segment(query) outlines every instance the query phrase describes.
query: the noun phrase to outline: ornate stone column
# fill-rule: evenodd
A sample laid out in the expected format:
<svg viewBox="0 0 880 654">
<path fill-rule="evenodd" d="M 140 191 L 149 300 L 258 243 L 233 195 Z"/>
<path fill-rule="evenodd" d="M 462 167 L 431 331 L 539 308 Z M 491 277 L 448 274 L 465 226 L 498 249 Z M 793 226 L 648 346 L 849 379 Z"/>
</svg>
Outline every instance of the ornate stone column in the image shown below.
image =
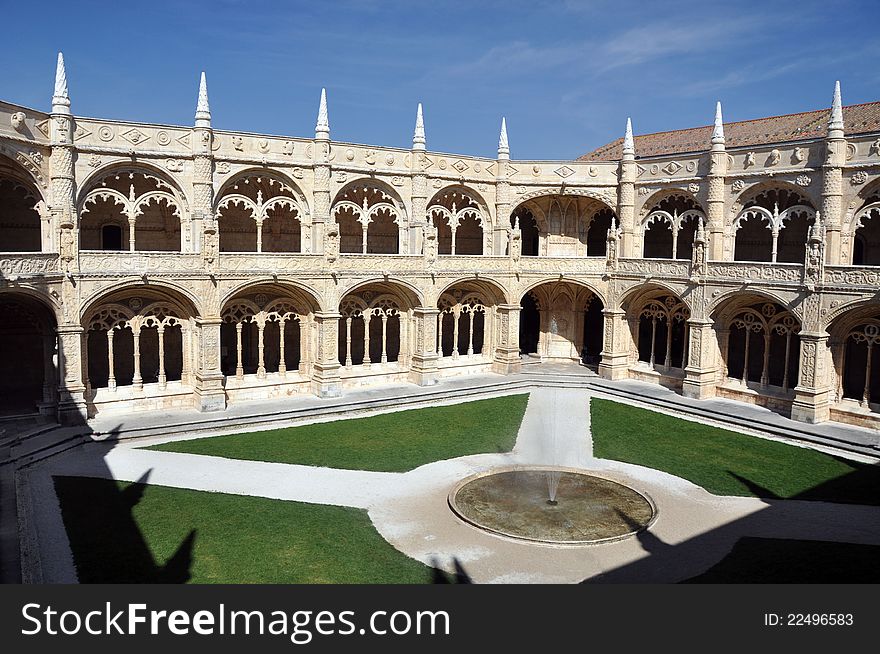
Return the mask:
<svg viewBox="0 0 880 654">
<path fill-rule="evenodd" d="M 492 367 L 493 372 L 501 374 L 508 374 L 520 372 L 521 368 L 519 333 L 521 305 L 517 304 L 501 304 L 496 307 L 498 328 Z"/>
<path fill-rule="evenodd" d="M 708 183 L 707 201 L 708 243 L 708 260 L 719 261 L 724 260 L 725 210 L 725 179 L 728 169 L 728 161 L 725 146 L 725 140 L 720 101 L 716 107 L 715 123 L 711 140 L 710 163 L 707 179 Z"/>
<path fill-rule="evenodd" d="M 687 344 L 688 356 L 684 370 L 686 375 L 683 382 L 682 393 L 685 397 L 696 399 L 705 399 L 715 396 L 719 350 L 716 335 L 712 321 L 707 319 L 692 318 L 687 321 L 688 329 L 688 340 Z"/>
<path fill-rule="evenodd" d="M 58 231 L 61 270 L 64 275 L 61 282 L 62 319 L 57 330 L 58 338 L 59 393 L 58 418 L 64 424 L 81 424 L 87 417 L 82 365 L 83 359 L 83 329 L 79 322 L 79 301 L 75 277 L 79 273 L 78 258 L 79 250 L 76 225 L 78 221 L 76 210 L 73 134 L 75 127 L 71 112 L 63 55 L 59 52 L 57 63 L 50 121 L 50 173 L 51 183 L 50 214 L 52 223 Z"/>
<path fill-rule="evenodd" d="M 224 378 L 220 366 L 220 331 L 222 322 L 219 317 L 202 319 L 197 318 L 195 322 L 197 343 L 199 348 L 199 364 L 195 374 L 194 395 L 195 408 L 204 412 L 225 410 L 226 406 L 226 397 L 223 385 Z"/>
<path fill-rule="evenodd" d="M 312 392 L 320 397 L 338 397 L 341 393 L 340 364 L 338 360 L 338 336 L 339 320 L 342 316 L 337 312 L 315 312 L 314 317 L 317 334 L 317 353 L 312 372 Z"/>
<path fill-rule="evenodd" d="M 635 221 L 634 210 L 636 169 L 634 143 L 631 121 L 628 117 L 623 146 L 623 154 L 619 166 L 618 201 L 617 214 L 620 222 L 621 236 L 620 244 L 622 257 L 633 257 Z"/>
<path fill-rule="evenodd" d="M 58 416 L 60 423 L 67 425 L 83 424 L 88 417 L 83 378 L 83 329 L 78 325 L 63 325 L 58 328 L 58 362 L 60 382 L 58 389 L 59 393 Z"/>
<path fill-rule="evenodd" d="M 840 84 L 836 81 L 831 113 L 828 125 L 828 131 L 825 143 L 826 149 L 825 161 L 822 167 L 823 174 L 822 189 L 822 215 L 826 228 L 826 262 L 832 265 L 840 263 L 842 259 L 841 246 L 842 202 L 842 168 L 845 162 L 846 147 L 840 89 Z"/>
<path fill-rule="evenodd" d="M 428 190 L 427 177 L 424 172 L 426 163 L 425 153 L 426 147 L 426 141 L 421 102 L 419 102 L 412 144 L 411 161 L 411 193 L 412 209 L 407 236 L 410 254 L 422 254 L 422 244 L 424 229 L 427 219 L 426 211 Z"/>
<path fill-rule="evenodd" d="M 795 388 L 795 397 L 791 411 L 791 419 L 809 423 L 823 422 L 829 419 L 833 390 L 829 382 L 828 368 L 830 356 L 828 345 L 829 334 L 823 332 L 800 332 L 800 368 L 798 384 Z"/>
<path fill-rule="evenodd" d="M 425 307 L 415 307 L 413 311 L 413 323 L 415 331 L 415 341 L 410 364 L 409 381 L 420 386 L 429 386 L 438 383 L 438 361 L 439 357 L 435 345 L 437 337 L 437 325 L 439 310 L 435 308 Z"/>
<path fill-rule="evenodd" d="M 194 160 L 192 223 L 200 229 L 202 237 L 201 243 L 193 243 L 193 251 L 201 249 L 207 270 L 212 272 L 218 269 L 219 237 L 217 222 L 213 213 L 213 163 L 212 150 L 213 136 L 207 91 L 205 73 L 201 74 L 195 122 L 192 134 L 191 145 Z"/>
<path fill-rule="evenodd" d="M 510 184 L 508 180 L 509 170 L 509 145 L 505 119 L 503 117 L 499 139 L 497 158 L 495 217 L 492 241 L 495 255 L 503 255 L 508 249 L 508 236 L 510 228 L 509 219 L 511 211 L 510 200 Z M 516 259 L 520 258 L 518 253 Z"/>
<path fill-rule="evenodd" d="M 333 221 L 330 215 L 330 183 L 331 179 L 330 154 L 330 130 L 325 89 L 322 89 L 318 116 L 315 131 L 315 139 L 312 146 L 312 154 L 314 165 L 313 203 L 312 226 L 312 244 L 314 253 L 324 253 L 325 226 Z"/>
<path fill-rule="evenodd" d="M 624 379 L 628 377 L 628 362 L 631 338 L 628 333 L 628 325 L 625 312 L 621 309 L 607 308 L 603 310 L 604 326 L 603 349 L 601 353 L 601 359 L 598 369 L 600 376 L 605 379 L 614 380 Z"/>
</svg>

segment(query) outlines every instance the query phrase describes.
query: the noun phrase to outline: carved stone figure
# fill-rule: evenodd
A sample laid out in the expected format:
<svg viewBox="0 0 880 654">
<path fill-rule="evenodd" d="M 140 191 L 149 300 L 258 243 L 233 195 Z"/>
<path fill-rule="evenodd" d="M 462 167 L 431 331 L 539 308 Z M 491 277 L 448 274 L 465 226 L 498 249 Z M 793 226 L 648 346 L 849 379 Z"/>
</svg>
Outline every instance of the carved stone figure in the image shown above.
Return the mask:
<svg viewBox="0 0 880 654">
<path fill-rule="evenodd" d="M 19 132 L 24 132 L 25 128 L 25 123 L 26 115 L 22 112 L 14 112 L 11 116 L 11 123 L 14 129 Z"/>
</svg>

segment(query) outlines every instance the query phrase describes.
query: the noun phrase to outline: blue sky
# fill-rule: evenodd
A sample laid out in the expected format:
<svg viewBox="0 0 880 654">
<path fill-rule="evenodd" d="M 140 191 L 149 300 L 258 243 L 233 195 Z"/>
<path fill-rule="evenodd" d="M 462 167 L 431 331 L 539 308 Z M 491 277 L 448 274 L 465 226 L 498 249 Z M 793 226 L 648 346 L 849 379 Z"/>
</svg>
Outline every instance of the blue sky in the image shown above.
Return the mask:
<svg viewBox="0 0 880 654">
<path fill-rule="evenodd" d="M 507 116 L 512 157 L 522 159 L 570 159 L 620 136 L 629 114 L 637 134 L 711 123 L 716 99 L 723 101 L 726 121 L 829 107 L 835 78 L 841 80 L 845 105 L 880 99 L 880 41 L 876 37 L 880 6 L 877 0 L 723 2 L 672 0 L 633 2 L 618 0 L 420 2 L 399 0 L 288 1 L 244 0 L 39 3 L 39 13 L 24 3 L 2 0 L 7 31 L 1 44 L 0 99 L 48 110 L 56 52 L 64 50 L 74 112 L 81 115 L 192 125 L 199 71 L 206 70 L 215 128 L 311 137 L 321 86 L 327 86 L 333 139 L 364 143 L 409 147 L 417 102 L 423 102 L 429 149 L 486 156 L 495 155 L 500 116 Z"/>
</svg>

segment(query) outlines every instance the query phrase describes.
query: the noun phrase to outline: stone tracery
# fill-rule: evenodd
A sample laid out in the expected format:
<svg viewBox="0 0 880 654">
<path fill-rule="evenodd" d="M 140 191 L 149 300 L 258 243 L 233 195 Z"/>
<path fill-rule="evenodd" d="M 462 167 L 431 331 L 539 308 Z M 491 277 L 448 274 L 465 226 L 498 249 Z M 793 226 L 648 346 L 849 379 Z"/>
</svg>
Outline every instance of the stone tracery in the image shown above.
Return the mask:
<svg viewBox="0 0 880 654">
<path fill-rule="evenodd" d="M 189 219 L 182 199 L 174 186 L 157 174 L 139 169 L 120 169 L 108 173 L 93 181 L 90 189 L 83 194 L 80 201 L 80 247 L 84 250 L 177 251 L 185 251 L 183 238 L 188 243 Z"/>
</svg>

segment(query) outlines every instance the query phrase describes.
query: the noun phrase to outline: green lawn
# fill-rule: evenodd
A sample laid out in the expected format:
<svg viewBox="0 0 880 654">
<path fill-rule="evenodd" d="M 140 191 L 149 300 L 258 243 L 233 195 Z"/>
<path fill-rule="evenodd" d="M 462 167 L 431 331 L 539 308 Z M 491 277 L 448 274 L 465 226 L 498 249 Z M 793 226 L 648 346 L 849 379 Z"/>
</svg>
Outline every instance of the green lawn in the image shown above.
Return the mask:
<svg viewBox="0 0 880 654">
<path fill-rule="evenodd" d="M 775 497 L 874 505 L 880 504 L 880 467 L 853 462 L 822 453 L 774 441 L 770 441 L 594 397 L 591 402 L 591 416 L 595 455 L 600 458 L 613 459 L 661 470 L 689 480 L 717 495 Z"/>
<path fill-rule="evenodd" d="M 402 411 L 374 416 L 265 431 L 174 442 L 153 446 L 147 449 L 216 456 L 228 458 L 387 472 L 404 472 L 434 461 L 481 453 L 508 452 L 513 448 L 529 395 L 521 394 L 446 406 Z"/>
<path fill-rule="evenodd" d="M 55 484 L 80 581 L 84 583 L 330 583 L 429 583 L 436 571 L 398 552 L 377 533 L 364 510 L 138 484 L 124 484 L 110 480 L 79 477 L 55 477 Z"/>
</svg>

